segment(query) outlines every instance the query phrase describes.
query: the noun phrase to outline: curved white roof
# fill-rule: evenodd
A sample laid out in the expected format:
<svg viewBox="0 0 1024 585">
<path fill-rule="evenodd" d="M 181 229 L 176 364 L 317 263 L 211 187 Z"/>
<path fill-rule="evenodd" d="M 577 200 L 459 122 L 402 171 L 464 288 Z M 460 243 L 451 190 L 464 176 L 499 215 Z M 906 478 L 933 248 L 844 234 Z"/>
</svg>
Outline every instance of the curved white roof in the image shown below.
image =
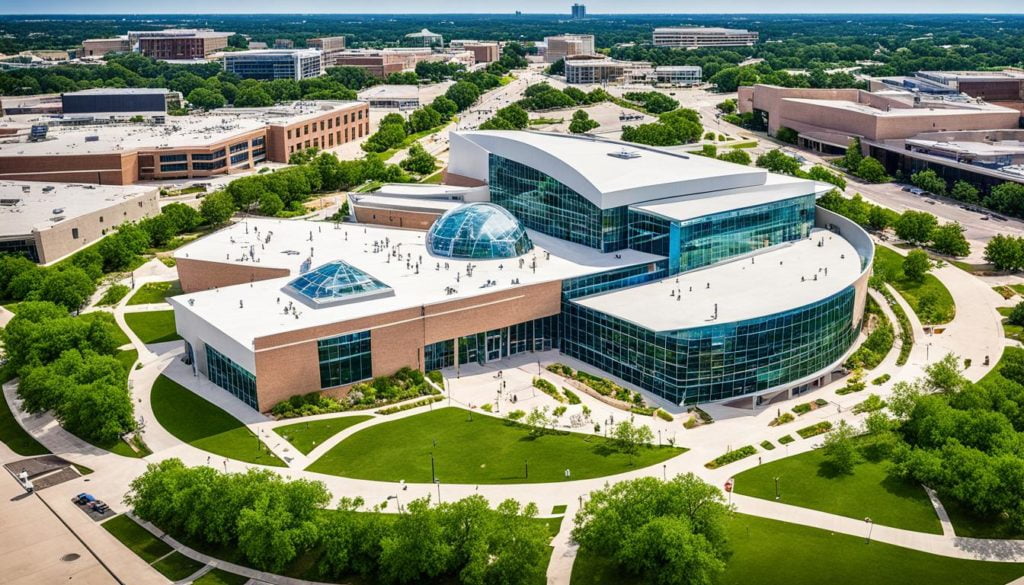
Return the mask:
<svg viewBox="0 0 1024 585">
<path fill-rule="evenodd" d="M 668 152 L 625 142 L 560 134 L 523 131 L 474 131 L 452 134 L 449 172 L 487 182 L 487 154 L 492 153 L 541 171 L 566 185 L 599 207 L 605 209 L 674 197 L 764 185 L 768 174 L 765 170 L 733 164 L 702 156 Z M 813 192 L 813 186 L 808 181 L 808 192 Z"/>
</svg>

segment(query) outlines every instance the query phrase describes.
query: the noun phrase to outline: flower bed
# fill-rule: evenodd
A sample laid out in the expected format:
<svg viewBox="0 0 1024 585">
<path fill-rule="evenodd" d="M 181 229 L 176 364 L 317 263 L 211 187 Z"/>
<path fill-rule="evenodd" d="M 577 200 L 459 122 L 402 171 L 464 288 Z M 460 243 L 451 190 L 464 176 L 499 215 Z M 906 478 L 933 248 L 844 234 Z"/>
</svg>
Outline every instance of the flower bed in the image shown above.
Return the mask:
<svg viewBox="0 0 1024 585">
<path fill-rule="evenodd" d="M 779 438 L 778 441 L 780 444 L 785 445 L 789 444 L 794 442 L 795 440 L 792 436 L 787 434 Z"/>
<path fill-rule="evenodd" d="M 705 467 L 709 469 L 716 469 L 723 466 L 756 454 L 757 450 L 753 445 L 747 445 L 725 454 L 705 464 Z"/>
<path fill-rule="evenodd" d="M 825 433 L 832 429 L 832 423 L 828 421 L 823 421 L 796 431 L 801 437 L 805 439 Z"/>
<path fill-rule="evenodd" d="M 336 399 L 319 392 L 297 395 L 279 403 L 271 409 L 271 413 L 279 418 L 291 418 L 346 411 L 371 409 L 386 406 L 422 396 L 435 396 L 440 393 L 427 382 L 422 372 L 408 368 L 403 368 L 391 376 L 382 376 L 367 382 L 355 384 L 345 397 Z"/>
</svg>

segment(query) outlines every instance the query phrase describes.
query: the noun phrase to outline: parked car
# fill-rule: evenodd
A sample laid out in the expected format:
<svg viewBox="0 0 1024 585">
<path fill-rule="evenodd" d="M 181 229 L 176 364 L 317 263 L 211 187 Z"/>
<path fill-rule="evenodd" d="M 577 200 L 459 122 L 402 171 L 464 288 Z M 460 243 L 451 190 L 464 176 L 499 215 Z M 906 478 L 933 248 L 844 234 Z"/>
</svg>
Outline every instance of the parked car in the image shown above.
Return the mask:
<svg viewBox="0 0 1024 585">
<path fill-rule="evenodd" d="M 80 493 L 72 498 L 73 503 L 80 505 L 86 505 L 96 501 L 96 499 L 93 495 L 86 493 Z"/>
</svg>

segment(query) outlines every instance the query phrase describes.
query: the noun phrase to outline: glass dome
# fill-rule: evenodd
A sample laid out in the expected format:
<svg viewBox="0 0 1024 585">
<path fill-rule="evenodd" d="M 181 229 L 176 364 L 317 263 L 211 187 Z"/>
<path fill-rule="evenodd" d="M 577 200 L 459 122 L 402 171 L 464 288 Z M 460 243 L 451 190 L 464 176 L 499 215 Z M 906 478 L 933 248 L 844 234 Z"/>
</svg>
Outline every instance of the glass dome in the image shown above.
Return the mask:
<svg viewBox="0 0 1024 585">
<path fill-rule="evenodd" d="M 340 260 L 327 263 L 301 275 L 287 284 L 291 289 L 305 299 L 317 305 L 329 304 L 359 298 L 392 294 L 392 288 L 362 271 Z"/>
<path fill-rule="evenodd" d="M 456 258 L 497 259 L 517 257 L 531 250 L 533 245 L 522 225 L 508 210 L 491 203 L 470 203 L 451 209 L 434 222 L 428 233 L 426 241 L 428 250 L 435 255 Z"/>
</svg>

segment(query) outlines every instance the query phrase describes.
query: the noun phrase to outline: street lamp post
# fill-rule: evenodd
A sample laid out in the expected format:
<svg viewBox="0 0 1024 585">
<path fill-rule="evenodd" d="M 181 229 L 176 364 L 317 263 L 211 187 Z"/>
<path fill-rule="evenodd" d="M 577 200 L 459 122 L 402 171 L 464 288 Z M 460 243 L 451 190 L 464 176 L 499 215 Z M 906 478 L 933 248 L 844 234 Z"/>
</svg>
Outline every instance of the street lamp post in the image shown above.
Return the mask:
<svg viewBox="0 0 1024 585">
<path fill-rule="evenodd" d="M 528 460 L 524 460 L 525 478 L 528 479 Z"/>
<path fill-rule="evenodd" d="M 441 502 L 440 481 L 440 480 L 436 478 L 435 478 L 434 482 L 437 486 L 438 504 L 442 503 Z"/>
<path fill-rule="evenodd" d="M 873 528 L 873 520 L 869 517 L 865 517 L 865 521 L 868 525 L 868 531 L 866 537 L 865 544 L 870 544 L 872 530 Z"/>
<path fill-rule="evenodd" d="M 431 452 L 430 456 L 431 462 L 431 468 L 432 482 L 436 481 L 435 465 L 435 461 L 433 453 Z"/>
<path fill-rule="evenodd" d="M 663 464 L 663 480 L 666 481 L 667 481 L 667 465 Z"/>
<path fill-rule="evenodd" d="M 776 476 L 775 478 L 774 476 L 775 486 L 775 499 L 778 500 L 780 499 L 779 482 L 780 478 Z"/>
</svg>

